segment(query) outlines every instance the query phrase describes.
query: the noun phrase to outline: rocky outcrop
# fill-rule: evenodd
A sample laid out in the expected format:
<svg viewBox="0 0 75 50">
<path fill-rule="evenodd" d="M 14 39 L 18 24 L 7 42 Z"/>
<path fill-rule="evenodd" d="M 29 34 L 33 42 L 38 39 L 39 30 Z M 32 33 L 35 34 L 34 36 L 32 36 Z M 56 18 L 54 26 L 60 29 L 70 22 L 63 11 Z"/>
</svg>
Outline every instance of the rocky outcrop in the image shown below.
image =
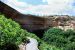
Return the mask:
<svg viewBox="0 0 75 50">
<path fill-rule="evenodd" d="M 46 29 L 50 27 L 64 26 L 68 25 L 69 23 L 67 25 L 67 21 L 68 22 L 72 23 L 71 22 L 74 18 L 73 16 L 73 18 L 67 15 L 60 15 L 46 16 L 39 16 L 31 15 L 27 14 L 29 15 L 22 14 L 13 8 L 7 5 L 2 2 L 0 2 L 0 12 L 6 15 L 8 17 L 6 18 L 11 18 L 17 22 L 23 27 L 21 28 L 28 29 L 26 30 L 33 32 L 31 31 L 38 30 L 42 30 Z M 75 26 L 74 24 L 73 26 Z"/>
<path fill-rule="evenodd" d="M 22 27 L 28 30 L 28 31 L 32 31 L 41 29 L 45 29 L 51 24 L 48 24 L 48 19 L 46 18 L 38 17 L 40 16 L 28 15 L 22 14 L 13 8 L 11 8 L 11 7 L 7 5 L 2 2 L 0 2 L 0 12 L 4 14 L 5 14 L 5 16 L 9 17 L 7 18 L 12 18 L 14 20 L 18 22 L 22 25 Z M 46 25 L 48 26 L 45 26 Z"/>
</svg>

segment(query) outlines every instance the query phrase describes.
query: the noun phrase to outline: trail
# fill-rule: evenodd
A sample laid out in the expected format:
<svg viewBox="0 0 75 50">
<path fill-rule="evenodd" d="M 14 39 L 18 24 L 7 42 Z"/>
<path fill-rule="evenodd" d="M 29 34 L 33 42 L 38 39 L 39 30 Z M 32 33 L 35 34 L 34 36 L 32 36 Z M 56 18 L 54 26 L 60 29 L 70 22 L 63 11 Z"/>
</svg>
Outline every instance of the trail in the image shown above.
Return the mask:
<svg viewBox="0 0 75 50">
<path fill-rule="evenodd" d="M 26 46 L 22 45 L 23 44 L 19 45 L 20 49 L 21 50 L 25 50 L 25 46 L 26 47 L 26 50 L 39 50 L 38 47 L 38 43 L 36 39 L 28 37 L 29 40 L 30 38 L 30 44 L 29 42 Z"/>
</svg>

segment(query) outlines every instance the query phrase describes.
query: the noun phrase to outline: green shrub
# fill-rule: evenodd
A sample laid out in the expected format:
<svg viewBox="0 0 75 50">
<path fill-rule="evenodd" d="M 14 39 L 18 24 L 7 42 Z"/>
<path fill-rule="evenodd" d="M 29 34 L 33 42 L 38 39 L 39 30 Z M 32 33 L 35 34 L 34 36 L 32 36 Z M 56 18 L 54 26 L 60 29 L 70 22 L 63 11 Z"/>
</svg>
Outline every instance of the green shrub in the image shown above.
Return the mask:
<svg viewBox="0 0 75 50">
<path fill-rule="evenodd" d="M 19 24 L 14 21 L 13 21 L 10 19 L 5 18 L 5 16 L 4 15 L 0 15 L 0 46 L 1 46 L 7 43 L 13 43 L 18 45 L 19 44 L 22 42 L 22 38 L 27 36 L 24 35 L 26 35 L 26 31 L 22 29 L 21 28 Z"/>
<path fill-rule="evenodd" d="M 44 42 L 42 42 L 39 47 L 39 50 L 63 50 L 61 49 L 60 49 L 54 46 L 52 46 Z"/>
<path fill-rule="evenodd" d="M 75 42 L 73 42 L 68 44 L 66 45 L 68 46 L 64 47 L 64 50 L 75 50 Z"/>
<path fill-rule="evenodd" d="M 64 31 L 60 29 L 56 28 L 52 28 L 47 31 L 45 33 L 43 37 L 43 40 L 49 44 L 54 45 L 58 47 L 63 48 L 67 46 L 67 45 L 73 43 L 74 41 L 75 43 L 75 31 L 74 30 L 70 30 Z M 70 45 L 67 47 L 69 48 L 70 46 Z M 73 44 L 72 48 L 74 46 Z"/>
<path fill-rule="evenodd" d="M 26 36 L 29 37 L 36 39 L 38 42 L 39 44 L 41 41 L 42 40 L 33 33 L 31 33 L 27 32 Z"/>
<path fill-rule="evenodd" d="M 37 39 L 40 44 L 41 40 L 35 34 L 27 32 L 26 30 L 21 29 L 20 25 L 14 21 L 11 20 L 11 19 L 7 19 L 7 18 L 6 19 L 4 15 L 0 15 L 0 50 L 3 50 L 3 48 L 6 48 L 2 46 L 5 46 L 7 44 L 9 45 L 9 44 L 19 45 L 20 43 L 22 43 L 23 40 L 22 39 L 28 39 L 26 37 L 31 37 L 31 38 L 34 38 Z M 26 41 L 24 40 L 24 41 Z M 2 49 L 1 49 L 2 48 Z"/>
</svg>

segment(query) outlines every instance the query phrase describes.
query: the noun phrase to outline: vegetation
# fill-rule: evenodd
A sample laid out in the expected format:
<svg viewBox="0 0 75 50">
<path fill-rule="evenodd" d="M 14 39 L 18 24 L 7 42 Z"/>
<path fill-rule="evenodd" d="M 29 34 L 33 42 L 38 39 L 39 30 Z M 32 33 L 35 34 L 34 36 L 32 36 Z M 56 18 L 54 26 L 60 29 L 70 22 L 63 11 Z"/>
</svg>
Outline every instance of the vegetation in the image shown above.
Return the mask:
<svg viewBox="0 0 75 50">
<path fill-rule="evenodd" d="M 10 19 L 5 18 L 5 16 L 4 15 L 0 15 L 0 50 L 6 50 L 7 49 L 8 50 L 10 47 L 12 49 L 12 50 L 17 50 L 18 49 L 18 45 L 22 43 L 23 42 L 27 43 L 25 44 L 29 43 L 29 39 L 26 38 L 29 37 L 34 38 L 38 41 L 39 45 L 39 50 L 75 50 L 75 31 L 74 30 L 70 30 L 64 31 L 60 29 L 56 28 L 51 28 L 45 32 L 43 38 L 41 39 L 34 34 L 26 31 L 26 30 L 21 29 L 20 25 L 14 21 Z M 13 49 L 12 48 L 16 48 L 14 49 Z"/>
<path fill-rule="evenodd" d="M 63 50 L 52 45 L 50 45 L 44 42 L 42 42 L 39 47 L 40 50 Z"/>
<path fill-rule="evenodd" d="M 43 40 L 49 44 L 53 45 L 60 48 L 64 48 L 64 50 L 71 50 L 75 49 L 75 31 L 71 30 L 64 31 L 60 29 L 56 28 L 52 28 L 47 31 L 45 33 L 43 37 Z M 71 44 L 72 44 L 72 45 L 71 46 Z"/>
<path fill-rule="evenodd" d="M 2 46 L 8 43 L 11 43 L 12 45 L 12 43 L 17 45 L 21 43 L 22 42 L 22 38 L 25 37 L 26 39 L 25 35 L 26 33 L 27 32 L 22 29 L 21 28 L 18 23 L 15 23 L 17 22 L 10 20 L 12 19 L 7 19 L 3 16 L 5 15 L 0 15 L 0 46 Z"/>
<path fill-rule="evenodd" d="M 20 25 L 14 21 L 13 21 L 10 19 L 5 18 L 5 16 L 4 15 L 0 15 L 0 50 L 5 50 L 5 49 L 8 43 L 8 46 L 12 45 L 11 44 L 16 46 L 22 43 L 22 42 L 26 42 L 26 43 L 30 40 L 28 39 L 27 38 L 27 37 L 31 37 L 37 39 L 39 43 L 41 41 L 35 34 L 27 32 L 26 30 L 21 29 Z M 27 40 L 28 40 L 28 41 L 27 42 Z M 8 48 L 8 47 L 7 46 L 7 48 Z"/>
</svg>

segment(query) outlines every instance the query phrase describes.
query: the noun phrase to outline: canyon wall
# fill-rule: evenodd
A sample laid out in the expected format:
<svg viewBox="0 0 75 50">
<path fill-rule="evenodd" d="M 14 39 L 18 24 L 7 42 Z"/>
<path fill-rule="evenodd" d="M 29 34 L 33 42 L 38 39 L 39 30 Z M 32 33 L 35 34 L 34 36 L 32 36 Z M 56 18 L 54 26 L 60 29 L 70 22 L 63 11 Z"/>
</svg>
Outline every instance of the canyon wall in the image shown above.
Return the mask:
<svg viewBox="0 0 75 50">
<path fill-rule="evenodd" d="M 73 18 L 68 16 L 69 15 L 59 15 L 47 16 L 42 16 L 44 17 L 32 15 L 27 14 L 29 15 L 23 14 L 19 12 L 13 8 L 9 6 L 2 2 L 0 2 L 0 12 L 4 14 L 7 18 L 11 18 L 17 22 L 23 27 L 21 28 L 27 29 L 29 31 L 39 30 L 46 29 L 50 27 L 54 27 L 63 26 L 69 26 L 73 24 L 73 26 L 75 26 L 75 21 L 74 19 L 73 21 L 74 17 Z M 74 28 L 75 28 L 75 27 L 74 27 Z"/>
<path fill-rule="evenodd" d="M 22 25 L 22 27 L 30 31 L 42 29 L 46 29 L 48 26 L 47 27 L 44 25 L 47 25 L 47 21 L 46 23 L 47 19 L 48 18 L 42 18 L 38 16 L 30 15 L 28 15 L 22 14 L 13 8 L 9 6 L 2 2 L 0 2 L 0 12 L 4 14 L 7 18 L 11 18 L 17 22 Z"/>
</svg>

